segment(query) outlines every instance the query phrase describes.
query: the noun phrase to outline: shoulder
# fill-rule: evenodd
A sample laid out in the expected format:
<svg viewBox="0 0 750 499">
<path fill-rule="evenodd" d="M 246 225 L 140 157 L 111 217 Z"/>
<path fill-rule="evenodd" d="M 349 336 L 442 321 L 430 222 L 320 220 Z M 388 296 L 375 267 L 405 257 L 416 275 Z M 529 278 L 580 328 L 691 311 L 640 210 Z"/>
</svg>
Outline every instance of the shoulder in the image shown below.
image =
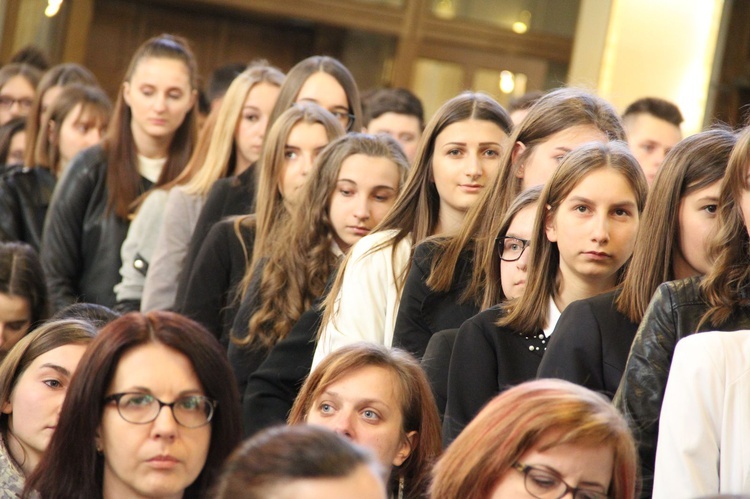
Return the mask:
<svg viewBox="0 0 750 499">
<path fill-rule="evenodd" d="M 407 236 L 396 244 L 395 246 L 391 244 L 397 233 L 397 230 L 385 230 L 372 233 L 364 237 L 353 246 L 350 251 L 352 259 L 360 258 L 373 253 L 388 251 L 401 252 L 405 248 L 411 252 L 411 238 Z"/>
<path fill-rule="evenodd" d="M 748 369 L 744 360 L 750 355 L 750 329 L 732 331 L 714 331 L 691 335 L 679 341 L 675 349 L 675 358 L 681 357 L 683 361 L 690 358 L 689 362 L 707 358 L 718 360 L 722 363 L 736 361 L 737 366 L 742 366 L 743 371 Z"/>
<path fill-rule="evenodd" d="M 700 287 L 703 279 L 703 276 L 696 276 L 685 279 L 665 282 L 660 285 L 654 295 L 653 301 L 664 301 L 668 300 L 675 306 L 702 304 L 705 302 L 704 296 Z"/>
</svg>

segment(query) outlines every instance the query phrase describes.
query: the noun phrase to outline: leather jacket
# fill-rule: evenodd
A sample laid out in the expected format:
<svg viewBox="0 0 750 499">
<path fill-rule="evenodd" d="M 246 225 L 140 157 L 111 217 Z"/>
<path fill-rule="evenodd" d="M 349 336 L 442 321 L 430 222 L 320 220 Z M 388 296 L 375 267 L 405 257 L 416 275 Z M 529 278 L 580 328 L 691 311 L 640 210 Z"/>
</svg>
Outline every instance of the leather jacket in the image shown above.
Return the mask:
<svg viewBox="0 0 750 499">
<path fill-rule="evenodd" d="M 42 167 L 22 168 L 13 169 L 5 173 L 0 180 L 0 241 L 6 242 L 15 241 L 22 241 L 32 246 L 35 250 L 39 251 L 41 242 L 44 220 L 57 179 L 51 171 Z"/>
<path fill-rule="evenodd" d="M 700 289 L 701 277 L 692 277 L 683 280 L 667 282 L 659 286 L 650 303 L 635 337 L 620 385 L 614 399 L 614 404 L 627 420 L 637 443 L 642 471 L 643 485 L 641 497 L 651 497 L 660 412 L 672 359 L 677 342 L 681 339 L 694 333 L 716 330 L 730 331 L 750 328 L 750 308 L 737 307 L 732 316 L 723 324 L 715 326 L 710 323 L 699 324 L 708 307 Z"/>
<path fill-rule="evenodd" d="M 68 167 L 55 190 L 44 226 L 41 257 L 49 288 L 51 304 L 56 311 L 78 301 L 100 304 L 112 308 L 117 303 L 113 288 L 120 280 L 119 270 L 121 266 L 120 248 L 127 234 L 129 222 L 120 218 L 108 209 L 107 165 L 105 152 L 101 146 L 95 146 L 78 155 Z M 141 193 L 151 187 L 152 183 L 141 176 Z"/>
</svg>

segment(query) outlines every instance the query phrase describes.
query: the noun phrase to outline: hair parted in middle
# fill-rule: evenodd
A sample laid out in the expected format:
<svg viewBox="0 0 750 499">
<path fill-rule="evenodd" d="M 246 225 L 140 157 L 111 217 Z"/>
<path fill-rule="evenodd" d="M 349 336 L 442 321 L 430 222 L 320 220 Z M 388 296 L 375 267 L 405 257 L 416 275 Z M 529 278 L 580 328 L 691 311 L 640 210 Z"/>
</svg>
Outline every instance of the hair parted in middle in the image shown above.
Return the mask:
<svg viewBox="0 0 750 499">
<path fill-rule="evenodd" d="M 531 334 L 546 327 L 549 319 L 549 299 L 557 294 L 560 283 L 558 276 L 560 265 L 560 255 L 557 244 L 548 239 L 545 229 L 548 221 L 556 216 L 558 209 L 570 193 L 586 176 L 595 171 L 606 168 L 611 169 L 623 176 L 633 192 L 638 212 L 642 213 L 646 200 L 648 189 L 643 171 L 625 143 L 617 141 L 607 143 L 591 142 L 579 147 L 567 154 L 544 188 L 540 197 L 533 229 L 531 252 L 528 261 L 527 283 L 521 297 L 503 302 L 504 314 L 499 318 L 497 325 L 507 327 L 522 334 Z M 628 265 L 629 259 L 617 272 L 617 283 L 621 282 L 624 273 Z"/>
<path fill-rule="evenodd" d="M 576 126 L 589 126 L 603 132 L 609 140 L 625 140 L 625 134 L 621 121 L 613 107 L 603 99 L 580 89 L 562 88 L 544 95 L 531 107 L 527 116 L 513 131 L 501 158 L 499 171 L 484 190 L 479 199 L 469 210 L 458 234 L 443 241 L 442 257 L 434 262 L 428 284 L 433 291 L 446 292 L 450 289 L 460 254 L 468 248 L 474 251 L 472 278 L 462 298 L 473 301 L 478 306 L 488 303 L 499 303 L 504 298 L 499 294 L 493 297 L 486 297 L 484 283 L 490 279 L 486 274 L 491 267 L 495 252 L 495 232 L 511 203 L 522 191 L 524 166 L 538 146 L 555 134 Z M 514 151 L 515 145 L 521 143 L 525 148 L 520 154 Z"/>
<path fill-rule="evenodd" d="M 334 242 L 335 231 L 331 223 L 329 212 L 332 197 L 337 187 L 339 173 L 344 162 L 348 157 L 359 154 L 375 158 L 385 158 L 392 162 L 399 175 L 399 190 L 408 172 L 408 161 L 396 141 L 385 134 L 376 136 L 357 133 L 349 133 L 334 140 L 320 152 L 313 168 L 316 174 L 310 176 L 299 196 L 299 206 L 279 228 L 278 236 L 271 241 L 259 286 L 260 307 L 251 315 L 247 336 L 241 338 L 231 337 L 234 344 L 247 345 L 258 340 L 266 346 L 271 346 L 288 334 L 303 312 L 311 307 L 314 300 L 322 296 L 331 275 L 339 265 L 340 257 L 330 250 Z"/>
<path fill-rule="evenodd" d="M 616 301 L 617 309 L 635 323 L 640 323 L 655 291 L 661 283 L 676 279 L 673 269 L 675 255 L 681 253 L 680 244 L 679 221 L 681 201 L 689 194 L 721 181 L 726 171 L 730 155 L 737 140 L 737 135 L 729 129 L 716 128 L 695 134 L 681 141 L 671 150 L 658 170 L 645 206 L 630 265 L 622 284 L 622 291 Z"/>
<path fill-rule="evenodd" d="M 631 434 L 624 419 L 604 396 L 567 381 L 552 379 L 543 379 L 523 383 L 505 391 L 487 404 L 449 447 L 434 468 L 430 497 L 439 498 L 482 499 L 489 497 L 498 482 L 524 454 L 532 450 L 544 451 L 560 445 L 608 446 L 613 450 L 614 461 L 608 498 L 633 499 L 636 493 L 637 453 Z"/>
<path fill-rule="evenodd" d="M 440 453 L 442 447 L 440 423 L 436 405 L 431 388 L 424 372 L 418 362 L 409 354 L 403 350 L 370 343 L 355 343 L 336 350 L 327 356 L 310 374 L 303 385 L 291 409 L 288 420 L 289 424 L 301 424 L 305 422 L 313 407 L 315 401 L 327 387 L 360 369 L 371 366 L 380 367 L 394 374 L 397 380 L 395 387 L 401 404 L 402 426 L 402 437 L 406 438 L 407 432 L 417 431 L 417 444 L 405 462 L 391 473 L 391 482 L 404 478 L 405 483 L 404 498 L 415 498 L 424 497 L 429 483 L 429 472 L 434 461 Z"/>
<path fill-rule="evenodd" d="M 218 401 L 211 424 L 211 436 L 205 465 L 195 481 L 185 491 L 185 498 L 203 498 L 218 476 L 222 464 L 241 440 L 240 410 L 236 384 L 224 350 L 213 336 L 196 322 L 173 312 L 156 311 L 145 314 L 129 313 L 113 321 L 103 328 L 85 353 L 69 386 L 56 431 L 44 456 L 32 475 L 27 479 L 26 492 L 35 490 L 43 497 L 101 497 L 105 457 L 97 452 L 95 443 L 97 432 L 102 420 L 107 392 L 121 360 L 126 353 L 138 347 L 154 343 L 170 348 L 187 357 L 206 396 Z"/>
</svg>

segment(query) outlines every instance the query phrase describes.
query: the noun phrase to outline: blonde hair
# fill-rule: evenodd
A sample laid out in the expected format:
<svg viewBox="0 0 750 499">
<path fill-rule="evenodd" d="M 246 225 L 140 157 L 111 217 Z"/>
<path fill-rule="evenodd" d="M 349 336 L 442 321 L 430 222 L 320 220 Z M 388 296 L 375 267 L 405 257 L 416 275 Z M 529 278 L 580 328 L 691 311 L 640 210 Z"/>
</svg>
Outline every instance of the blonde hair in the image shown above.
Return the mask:
<svg viewBox="0 0 750 499">
<path fill-rule="evenodd" d="M 276 68 L 265 64 L 258 64 L 248 68 L 237 76 L 230 85 L 223 99 L 210 134 L 209 146 L 202 157 L 193 156 L 185 169 L 174 183 L 184 184 L 186 193 L 202 196 L 206 196 L 211 187 L 216 180 L 231 175 L 236 155 L 235 135 L 238 122 L 242 115 L 243 106 L 247 96 L 254 87 L 262 82 L 281 87 L 284 79 L 284 74 Z"/>
<path fill-rule="evenodd" d="M 548 220 L 552 219 L 561 205 L 573 189 L 588 175 L 594 171 L 604 168 L 609 168 L 622 175 L 627 181 L 633 191 L 639 215 L 642 211 L 647 197 L 647 184 L 642 170 L 625 143 L 619 142 L 600 143 L 594 142 L 585 144 L 566 155 L 562 163 L 545 186 L 539 201 L 532 237 L 533 244 L 530 250 L 526 286 L 521 297 L 503 303 L 504 313 L 496 324 L 507 327 L 519 333 L 529 335 L 546 327 L 549 319 L 549 299 L 556 294 L 560 284 L 559 279 L 560 254 L 557 245 L 547 238 L 545 229 Z M 627 266 L 627 262 L 617 271 L 617 282 L 619 283 Z"/>
<path fill-rule="evenodd" d="M 434 468 L 430 497 L 441 498 L 486 499 L 496 485 L 512 468 L 524 454 L 532 450 L 544 451 L 560 445 L 609 446 L 614 454 L 611 484 L 607 496 L 619 499 L 633 499 L 636 494 L 637 459 L 635 445 L 626 422 L 605 397 L 583 387 L 561 380 L 543 379 L 523 383 L 503 392 L 487 404 L 451 445 Z M 548 440 L 554 434 L 554 441 Z"/>
</svg>

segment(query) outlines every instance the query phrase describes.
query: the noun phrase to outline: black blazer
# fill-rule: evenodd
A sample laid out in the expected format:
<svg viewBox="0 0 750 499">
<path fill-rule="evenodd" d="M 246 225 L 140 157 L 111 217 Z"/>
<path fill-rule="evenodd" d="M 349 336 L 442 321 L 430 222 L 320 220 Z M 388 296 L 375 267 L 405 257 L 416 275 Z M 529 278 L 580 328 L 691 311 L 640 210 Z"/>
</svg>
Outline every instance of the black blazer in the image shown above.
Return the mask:
<svg viewBox="0 0 750 499">
<path fill-rule="evenodd" d="M 13 169 L 4 173 L 0 179 L 0 241 L 22 241 L 28 243 L 38 251 L 40 250 L 43 226 L 48 207 L 57 181 L 56 177 L 49 169 L 41 167 Z"/>
<path fill-rule="evenodd" d="M 439 331 L 460 327 L 463 322 L 479 312 L 479 307 L 473 302 L 460 303 L 460 298 L 471 279 L 473 252 L 464 252 L 459 257 L 450 290 L 445 293 L 434 292 L 426 284 L 434 259 L 440 256 L 435 243 L 427 240 L 416 247 L 409 272 L 403 289 L 394 331 L 393 346 L 407 350 L 420 360 L 422 358 L 432 335 Z"/>
<path fill-rule="evenodd" d="M 500 306 L 495 306 L 476 315 L 462 325 L 456 338 L 451 358 L 448 379 L 448 395 L 443 425 L 443 444 L 447 445 L 451 443 L 487 402 L 499 393 L 510 387 L 535 378 L 547 341 L 541 329 L 528 338 L 510 329 L 495 325 L 501 314 Z"/>
<path fill-rule="evenodd" d="M 456 328 L 440 331 L 434 334 L 430 339 L 421 362 L 421 365 L 426 374 L 434 395 L 441 421 L 443 420 L 447 401 L 449 367 L 453 348 L 459 329 Z"/>
<path fill-rule="evenodd" d="M 583 386 L 606 395 L 611 399 L 618 388 L 638 326 L 617 310 L 614 302 L 621 291 L 617 290 L 572 303 L 566 307 L 558 321 L 538 371 L 538 378 L 560 378 Z"/>
</svg>

